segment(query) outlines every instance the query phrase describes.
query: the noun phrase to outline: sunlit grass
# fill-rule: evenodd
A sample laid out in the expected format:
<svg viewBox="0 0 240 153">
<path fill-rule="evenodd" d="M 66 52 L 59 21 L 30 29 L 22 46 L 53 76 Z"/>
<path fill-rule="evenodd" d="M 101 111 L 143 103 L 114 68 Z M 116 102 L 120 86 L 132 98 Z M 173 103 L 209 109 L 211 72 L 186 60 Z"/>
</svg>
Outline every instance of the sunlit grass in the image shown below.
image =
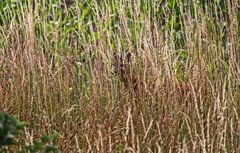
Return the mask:
<svg viewBox="0 0 240 153">
<path fill-rule="evenodd" d="M 240 20 L 239 9 L 240 5 L 238 1 L 218 1 L 214 2 L 170 0 L 166 1 L 135 1 L 123 0 L 97 1 L 51 0 L 13 1 L 0 1 L 0 107 L 2 111 L 17 115 L 24 121 L 28 121 L 30 126 L 25 131 L 35 138 L 43 134 L 54 133 L 58 135 L 58 144 L 63 152 L 209 152 L 238 152 L 239 110 L 239 85 L 240 81 L 239 52 Z M 119 64 L 115 64 L 115 55 L 119 55 Z M 131 56 L 127 57 L 130 52 Z"/>
</svg>

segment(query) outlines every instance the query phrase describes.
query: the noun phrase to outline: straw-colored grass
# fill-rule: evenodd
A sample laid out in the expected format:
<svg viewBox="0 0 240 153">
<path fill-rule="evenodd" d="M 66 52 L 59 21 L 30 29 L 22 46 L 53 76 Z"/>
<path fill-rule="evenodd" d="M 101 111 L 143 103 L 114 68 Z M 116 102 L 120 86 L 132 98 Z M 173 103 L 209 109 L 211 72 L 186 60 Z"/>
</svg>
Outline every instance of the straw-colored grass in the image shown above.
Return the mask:
<svg viewBox="0 0 240 153">
<path fill-rule="evenodd" d="M 239 148 L 240 80 L 240 3 L 236 0 L 222 0 L 214 2 L 171 0 L 150 0 L 142 1 L 138 0 L 78 1 L 66 1 L 31 0 L 26 2 L 12 1 L 1 2 L 0 11 L 0 110 L 16 115 L 22 120 L 27 121 L 29 125 L 23 138 L 26 142 L 43 134 L 57 133 L 58 137 L 58 144 L 62 152 L 205 152 L 240 152 Z"/>
</svg>

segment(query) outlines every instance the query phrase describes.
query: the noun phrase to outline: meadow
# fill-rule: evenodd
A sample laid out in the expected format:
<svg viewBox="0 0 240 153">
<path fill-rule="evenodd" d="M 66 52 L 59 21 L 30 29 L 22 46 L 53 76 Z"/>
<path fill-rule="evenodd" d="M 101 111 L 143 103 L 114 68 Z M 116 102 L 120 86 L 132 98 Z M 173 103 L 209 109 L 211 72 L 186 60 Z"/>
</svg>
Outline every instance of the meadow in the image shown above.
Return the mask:
<svg viewBox="0 0 240 153">
<path fill-rule="evenodd" d="M 60 150 L 67 153 L 74 152 L 144 152 L 190 152 L 202 153 L 213 152 L 240 152 L 240 15 L 240 0 L 234 0 L 139 0 L 24 0 L 0 0 L 0 111 L 16 116 L 20 120 L 28 123 L 18 141 L 29 142 L 40 137 L 45 134 L 57 134 L 57 144 Z"/>
</svg>

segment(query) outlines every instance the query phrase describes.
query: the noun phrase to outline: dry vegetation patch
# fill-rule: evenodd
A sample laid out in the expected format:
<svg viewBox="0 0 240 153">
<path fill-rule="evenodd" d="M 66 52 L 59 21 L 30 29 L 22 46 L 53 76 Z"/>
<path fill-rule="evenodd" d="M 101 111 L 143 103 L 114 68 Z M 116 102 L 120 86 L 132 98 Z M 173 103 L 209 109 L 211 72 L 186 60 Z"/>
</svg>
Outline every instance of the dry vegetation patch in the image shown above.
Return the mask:
<svg viewBox="0 0 240 153">
<path fill-rule="evenodd" d="M 208 1 L 154 0 L 141 1 L 137 0 L 103 1 L 64 1 L 32 0 L 10 1 L 0 3 L 0 110 L 17 115 L 20 119 L 29 122 L 29 127 L 25 129 L 26 136 L 21 139 L 26 139 L 52 133 L 58 135 L 57 143 L 62 152 L 239 152 L 239 104 L 240 72 L 239 55 L 240 47 L 239 43 L 240 31 L 240 5 L 238 1 L 224 0 L 212 2 Z"/>
</svg>

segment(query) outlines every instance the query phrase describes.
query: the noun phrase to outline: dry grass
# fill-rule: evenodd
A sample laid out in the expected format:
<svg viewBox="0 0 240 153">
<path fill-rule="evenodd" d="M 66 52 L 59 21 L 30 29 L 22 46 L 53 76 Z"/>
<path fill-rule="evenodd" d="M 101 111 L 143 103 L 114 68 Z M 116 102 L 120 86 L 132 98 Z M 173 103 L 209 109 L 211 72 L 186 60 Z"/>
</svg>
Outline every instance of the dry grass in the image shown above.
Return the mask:
<svg viewBox="0 0 240 153">
<path fill-rule="evenodd" d="M 240 48 L 239 44 L 240 30 L 240 5 L 238 1 L 227 0 L 216 3 L 203 4 L 195 2 L 184 2 L 176 0 L 166 2 L 154 1 L 130 1 L 126 0 L 101 2 L 95 1 L 83 4 L 77 1 L 70 5 L 56 4 L 50 4 L 46 1 L 35 0 L 33 8 L 31 2 L 16 5 L 13 10 L 8 6 L 1 20 L 0 35 L 0 108 L 8 113 L 18 115 L 20 119 L 29 122 L 25 138 L 38 137 L 44 133 L 57 133 L 59 146 L 63 152 L 227 152 L 239 152 L 239 138 L 240 128 L 239 121 L 240 95 L 239 91 L 240 85 Z M 130 57 L 125 57 L 128 53 L 132 53 Z"/>
</svg>

